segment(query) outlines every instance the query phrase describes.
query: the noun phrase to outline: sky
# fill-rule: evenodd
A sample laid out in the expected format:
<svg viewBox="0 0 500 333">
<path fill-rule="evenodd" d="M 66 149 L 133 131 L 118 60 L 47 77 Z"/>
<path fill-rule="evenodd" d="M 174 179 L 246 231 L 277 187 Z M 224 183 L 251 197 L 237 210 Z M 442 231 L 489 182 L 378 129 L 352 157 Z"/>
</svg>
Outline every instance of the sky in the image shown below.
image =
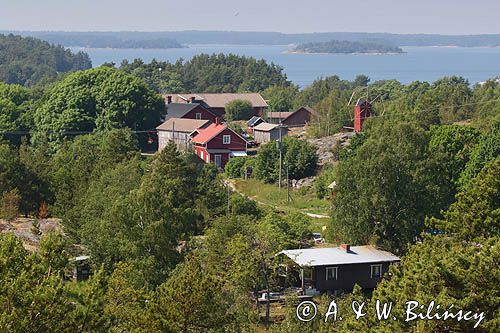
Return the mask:
<svg viewBox="0 0 500 333">
<path fill-rule="evenodd" d="M 180 1 L 162 0 L 0 0 L 0 30 L 75 31 L 169 31 L 192 30 L 276 31 L 285 33 L 346 31 L 353 32 L 426 33 L 449 34 L 471 34 L 500 33 L 500 22 L 497 17 L 500 12 L 500 0 L 324 0 L 186 0 Z"/>
</svg>

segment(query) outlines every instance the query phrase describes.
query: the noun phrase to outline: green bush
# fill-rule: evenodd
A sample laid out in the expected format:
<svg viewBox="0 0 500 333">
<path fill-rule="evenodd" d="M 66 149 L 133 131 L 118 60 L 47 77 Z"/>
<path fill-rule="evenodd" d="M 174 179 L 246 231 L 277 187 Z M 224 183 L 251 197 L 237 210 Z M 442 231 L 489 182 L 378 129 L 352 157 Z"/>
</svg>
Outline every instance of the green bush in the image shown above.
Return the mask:
<svg viewBox="0 0 500 333">
<path fill-rule="evenodd" d="M 314 185 L 315 192 L 318 198 L 322 199 L 327 197 L 327 196 L 331 194 L 331 190 L 327 187 L 335 180 L 334 168 L 332 165 L 328 165 L 330 166 L 325 167 L 314 181 L 313 185 Z"/>
<path fill-rule="evenodd" d="M 254 114 L 254 110 L 251 103 L 245 100 L 235 100 L 228 103 L 225 108 L 225 116 L 226 120 L 230 121 L 239 120 L 247 120 L 251 118 Z"/>
<path fill-rule="evenodd" d="M 245 178 L 245 172 L 247 169 L 247 177 L 251 176 L 254 165 L 254 158 L 246 156 L 248 157 L 239 157 L 231 158 L 226 165 L 225 168 L 226 175 L 230 178 Z"/>
<path fill-rule="evenodd" d="M 231 178 L 238 178 L 241 176 L 241 172 L 244 165 L 245 165 L 246 159 L 245 157 L 234 157 L 236 158 L 231 158 L 228 162 L 225 167 L 225 171 L 228 177 Z"/>
</svg>

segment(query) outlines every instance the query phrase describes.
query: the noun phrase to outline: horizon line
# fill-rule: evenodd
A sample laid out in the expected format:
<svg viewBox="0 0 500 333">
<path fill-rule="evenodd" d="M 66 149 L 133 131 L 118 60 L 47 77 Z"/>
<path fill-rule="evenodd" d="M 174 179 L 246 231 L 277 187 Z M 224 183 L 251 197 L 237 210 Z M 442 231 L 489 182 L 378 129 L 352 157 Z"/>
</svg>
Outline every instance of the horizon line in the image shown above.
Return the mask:
<svg viewBox="0 0 500 333">
<path fill-rule="evenodd" d="M 489 36 L 500 35 L 500 32 L 496 33 L 454 34 L 432 33 L 403 33 L 387 32 L 347 31 L 329 31 L 323 32 L 319 31 L 315 32 L 291 32 L 269 31 L 234 30 L 195 30 L 197 29 L 189 30 L 22 30 L 0 29 L 0 32 L 17 33 L 28 33 L 32 32 L 37 33 L 175 33 L 192 32 L 223 33 L 258 33 L 271 34 L 294 35 L 330 34 L 337 33 L 364 34 L 376 34 L 399 35 L 415 35 L 438 36 Z"/>
</svg>

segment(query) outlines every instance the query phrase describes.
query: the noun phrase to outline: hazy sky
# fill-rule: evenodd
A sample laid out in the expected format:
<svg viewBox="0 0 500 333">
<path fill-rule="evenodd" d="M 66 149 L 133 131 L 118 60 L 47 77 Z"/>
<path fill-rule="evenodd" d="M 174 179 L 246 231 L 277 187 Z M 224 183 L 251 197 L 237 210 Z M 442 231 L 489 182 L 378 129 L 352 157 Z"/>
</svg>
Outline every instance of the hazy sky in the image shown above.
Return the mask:
<svg viewBox="0 0 500 333">
<path fill-rule="evenodd" d="M 52 30 L 105 31 L 131 30 L 152 31 L 195 30 L 219 30 L 307 32 L 344 31 L 412 33 L 467 34 L 488 33 L 500 33 L 500 25 L 498 17 L 500 10 L 500 0 L 245 0 L 185 0 L 181 1 L 163 0 L 0 0 L 0 30 Z"/>
</svg>

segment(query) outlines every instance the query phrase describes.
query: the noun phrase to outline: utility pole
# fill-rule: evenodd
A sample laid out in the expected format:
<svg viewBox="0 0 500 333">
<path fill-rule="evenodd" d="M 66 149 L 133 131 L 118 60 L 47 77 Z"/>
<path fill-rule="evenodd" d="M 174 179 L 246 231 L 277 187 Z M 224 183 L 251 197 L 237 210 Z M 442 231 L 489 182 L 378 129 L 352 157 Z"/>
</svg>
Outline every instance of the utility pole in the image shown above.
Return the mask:
<svg viewBox="0 0 500 333">
<path fill-rule="evenodd" d="M 279 148 L 279 190 L 281 190 L 282 174 L 282 130 L 281 125 L 282 127 L 281 118 L 281 112 L 280 110 L 279 117 L 280 117 L 279 122 L 279 144 L 278 142 Z"/>
<path fill-rule="evenodd" d="M 286 173 L 287 183 L 287 202 L 290 202 L 290 197 L 291 199 L 290 195 L 289 172 L 289 167 L 287 163 Z"/>
<path fill-rule="evenodd" d="M 231 215 L 230 214 L 230 186 L 228 182 L 227 187 L 228 190 L 227 195 L 227 216 Z"/>
</svg>

